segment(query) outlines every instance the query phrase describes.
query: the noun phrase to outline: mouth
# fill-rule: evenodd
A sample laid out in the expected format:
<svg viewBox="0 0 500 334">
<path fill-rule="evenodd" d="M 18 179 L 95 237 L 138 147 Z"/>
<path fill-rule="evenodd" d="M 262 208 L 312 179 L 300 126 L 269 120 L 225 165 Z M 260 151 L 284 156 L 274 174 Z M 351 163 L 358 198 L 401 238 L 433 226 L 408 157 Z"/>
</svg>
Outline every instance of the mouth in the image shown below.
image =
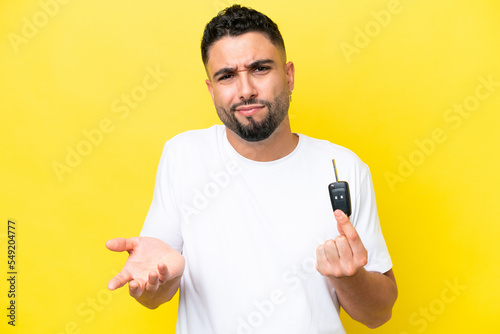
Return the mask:
<svg viewBox="0 0 500 334">
<path fill-rule="evenodd" d="M 237 112 L 244 116 L 250 116 L 255 114 L 262 110 L 265 106 L 261 105 L 244 105 L 246 106 L 241 106 L 237 108 L 236 107 L 236 112 Z"/>
</svg>

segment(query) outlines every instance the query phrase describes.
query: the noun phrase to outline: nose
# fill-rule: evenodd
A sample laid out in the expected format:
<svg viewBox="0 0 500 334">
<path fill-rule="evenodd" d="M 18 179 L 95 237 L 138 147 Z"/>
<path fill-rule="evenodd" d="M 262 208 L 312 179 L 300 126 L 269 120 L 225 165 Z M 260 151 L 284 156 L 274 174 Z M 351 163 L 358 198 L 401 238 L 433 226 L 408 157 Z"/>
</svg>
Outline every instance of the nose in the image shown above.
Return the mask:
<svg viewBox="0 0 500 334">
<path fill-rule="evenodd" d="M 239 86 L 239 91 L 240 99 L 244 101 L 247 100 L 251 99 L 256 98 L 257 94 L 257 90 L 253 81 L 253 78 L 249 75 L 247 71 L 243 71 L 240 75 Z"/>
</svg>

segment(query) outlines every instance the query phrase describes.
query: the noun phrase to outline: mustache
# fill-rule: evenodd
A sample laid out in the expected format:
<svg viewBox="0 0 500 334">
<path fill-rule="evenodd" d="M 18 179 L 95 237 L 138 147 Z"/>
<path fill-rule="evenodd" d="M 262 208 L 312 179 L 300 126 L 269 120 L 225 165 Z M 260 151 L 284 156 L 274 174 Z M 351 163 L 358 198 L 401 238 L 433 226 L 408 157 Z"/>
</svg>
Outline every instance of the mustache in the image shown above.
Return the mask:
<svg viewBox="0 0 500 334">
<path fill-rule="evenodd" d="M 269 109 L 271 109 L 271 104 L 267 101 L 265 100 L 249 99 L 236 104 L 234 104 L 230 107 L 230 111 L 234 113 L 238 107 L 247 105 L 256 104 L 260 104 L 264 105 Z"/>
</svg>

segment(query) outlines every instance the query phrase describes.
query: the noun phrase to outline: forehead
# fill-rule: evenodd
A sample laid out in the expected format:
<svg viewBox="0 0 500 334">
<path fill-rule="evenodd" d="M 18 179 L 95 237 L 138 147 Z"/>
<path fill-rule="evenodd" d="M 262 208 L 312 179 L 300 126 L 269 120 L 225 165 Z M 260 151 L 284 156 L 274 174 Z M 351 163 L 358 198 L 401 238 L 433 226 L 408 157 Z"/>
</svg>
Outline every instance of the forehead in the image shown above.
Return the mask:
<svg viewBox="0 0 500 334">
<path fill-rule="evenodd" d="M 250 32 L 237 36 L 225 36 L 213 44 L 209 50 L 209 58 L 207 64 L 207 68 L 210 74 L 214 73 L 219 69 L 225 67 L 244 67 L 244 65 L 260 59 L 273 59 L 276 63 L 280 63 L 280 50 L 274 45 L 271 42 L 267 36 L 258 32 Z"/>
</svg>

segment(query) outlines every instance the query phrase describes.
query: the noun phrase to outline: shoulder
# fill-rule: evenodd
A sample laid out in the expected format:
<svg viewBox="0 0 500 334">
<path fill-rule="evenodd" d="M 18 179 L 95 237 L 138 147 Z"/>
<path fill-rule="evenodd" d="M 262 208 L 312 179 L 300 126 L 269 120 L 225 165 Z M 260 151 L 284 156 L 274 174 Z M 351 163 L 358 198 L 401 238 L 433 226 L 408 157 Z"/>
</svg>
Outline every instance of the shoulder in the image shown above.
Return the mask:
<svg viewBox="0 0 500 334">
<path fill-rule="evenodd" d="M 358 166 L 363 168 L 367 167 L 366 165 L 354 152 L 347 148 L 323 139 L 314 138 L 306 135 L 300 134 L 301 138 L 303 138 L 305 143 L 305 155 L 314 155 L 329 156 L 330 160 L 335 159 L 337 163 L 341 162 L 343 164 L 353 166 Z"/>
<path fill-rule="evenodd" d="M 195 173 L 204 168 L 216 155 L 218 148 L 217 142 L 220 135 L 220 125 L 215 125 L 208 128 L 202 129 L 191 130 L 180 133 L 167 140 L 163 147 L 159 165 L 159 171 L 170 179 L 178 178 L 189 173 Z"/>
<path fill-rule="evenodd" d="M 197 145 L 205 143 L 208 141 L 215 140 L 218 134 L 224 129 L 220 128 L 224 126 L 221 125 L 213 125 L 213 126 L 203 129 L 189 130 L 178 134 L 166 141 L 165 146 L 174 147 L 178 146 L 191 145 Z"/>
<path fill-rule="evenodd" d="M 196 154 L 198 152 L 204 152 L 209 151 L 217 146 L 217 141 L 223 130 L 221 125 L 214 125 L 210 127 L 203 129 L 189 130 L 178 134 L 166 141 L 163 148 L 163 154 L 176 155 Z"/>
<path fill-rule="evenodd" d="M 352 192 L 355 193 L 361 189 L 366 181 L 371 177 L 368 165 L 362 161 L 359 156 L 349 149 L 340 145 L 331 142 L 327 140 L 314 138 L 306 135 L 299 134 L 304 140 L 301 155 L 306 164 L 315 170 L 316 172 L 329 178 L 333 175 L 333 170 L 332 161 L 334 158 L 337 171 L 338 179 L 344 181 L 348 181 Z"/>
</svg>

